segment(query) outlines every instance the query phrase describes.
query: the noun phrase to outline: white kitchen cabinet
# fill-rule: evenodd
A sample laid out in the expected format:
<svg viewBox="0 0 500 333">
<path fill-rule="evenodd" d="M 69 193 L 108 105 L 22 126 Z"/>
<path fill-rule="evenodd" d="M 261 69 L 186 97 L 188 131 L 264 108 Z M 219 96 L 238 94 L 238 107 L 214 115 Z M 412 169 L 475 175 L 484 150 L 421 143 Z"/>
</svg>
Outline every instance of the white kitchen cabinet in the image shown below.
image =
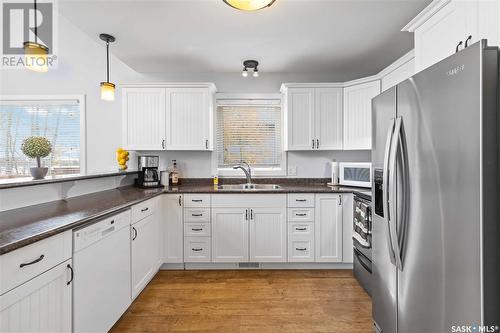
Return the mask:
<svg viewBox="0 0 500 333">
<path fill-rule="evenodd" d="M 249 257 L 248 238 L 249 209 L 243 208 L 212 208 L 212 216 L 211 220 L 212 228 L 212 262 L 248 262 Z"/>
<path fill-rule="evenodd" d="M 122 93 L 123 121 L 123 145 L 126 150 L 161 150 L 165 148 L 165 88 L 124 88 Z"/>
<path fill-rule="evenodd" d="M 166 150 L 213 150 L 213 131 L 213 108 L 214 103 L 212 94 L 208 88 L 168 88 L 166 91 Z"/>
<path fill-rule="evenodd" d="M 302 87 L 298 86 L 289 86 L 285 84 L 282 88 L 284 99 L 283 104 L 285 111 L 285 124 L 284 128 L 286 133 L 285 150 L 338 150 L 342 149 L 342 102 L 343 96 L 341 87 L 322 87 L 306 86 Z"/>
<path fill-rule="evenodd" d="M 182 263 L 184 255 L 183 254 L 183 227 L 183 195 L 179 194 L 164 194 L 160 197 L 161 207 L 161 211 L 160 222 L 163 226 L 164 242 L 164 253 L 163 258 L 165 263 Z"/>
<path fill-rule="evenodd" d="M 287 262 L 286 212 L 286 208 L 251 208 L 249 215 L 249 249 L 250 247 L 249 258 L 250 262 Z"/>
<path fill-rule="evenodd" d="M 158 259 L 161 255 L 160 241 L 161 237 L 160 226 L 158 218 L 156 214 L 146 217 L 131 226 L 131 275 L 132 284 L 131 289 L 132 299 L 135 299 L 154 276 L 158 270 Z"/>
<path fill-rule="evenodd" d="M 342 261 L 345 263 L 353 263 L 353 242 L 352 238 L 353 224 L 353 214 L 354 210 L 353 193 L 343 193 L 342 196 L 342 223 L 343 227 L 342 256 Z"/>
<path fill-rule="evenodd" d="M 444 1 L 434 1 L 406 26 L 403 31 L 414 32 L 415 44 L 415 65 L 418 72 L 432 65 L 464 48 L 466 43 L 470 45 L 482 39 L 487 39 L 490 45 L 498 45 L 500 37 L 499 21 L 500 11 L 500 5 L 498 1 L 478 0 L 450 0 Z"/>
<path fill-rule="evenodd" d="M 315 230 L 315 262 L 342 262 L 343 231 L 342 224 L 342 201 L 340 194 L 316 194 L 315 217 L 316 215 L 314 228 Z"/>
<path fill-rule="evenodd" d="M 288 221 L 288 262 L 315 262 L 315 247 L 314 222 L 292 222 Z"/>
<path fill-rule="evenodd" d="M 211 262 L 211 237 L 201 237 L 197 236 L 195 237 L 185 237 L 184 246 L 185 244 L 184 255 L 184 262 L 193 262 L 197 263 L 204 262 Z"/>
<path fill-rule="evenodd" d="M 402 57 L 382 71 L 381 76 L 381 90 L 384 91 L 392 87 L 409 78 L 415 74 L 415 66 L 414 51 L 409 52 L 409 53 Z"/>
<path fill-rule="evenodd" d="M 0 296 L 0 332 L 71 332 L 72 328 L 72 283 L 71 285 L 72 274 L 71 267 L 72 261 L 69 259 L 19 286 Z"/>
<path fill-rule="evenodd" d="M 344 150 L 370 150 L 372 147 L 372 140 L 371 136 L 372 130 L 372 99 L 380 93 L 380 80 L 374 80 L 374 81 L 357 84 L 344 88 L 344 97 L 343 104 L 344 108 L 343 121 L 343 146 Z"/>
<path fill-rule="evenodd" d="M 211 84 L 180 84 L 128 85 L 123 85 L 123 145 L 126 149 L 133 150 L 213 150 L 214 100 L 215 86 Z"/>
</svg>

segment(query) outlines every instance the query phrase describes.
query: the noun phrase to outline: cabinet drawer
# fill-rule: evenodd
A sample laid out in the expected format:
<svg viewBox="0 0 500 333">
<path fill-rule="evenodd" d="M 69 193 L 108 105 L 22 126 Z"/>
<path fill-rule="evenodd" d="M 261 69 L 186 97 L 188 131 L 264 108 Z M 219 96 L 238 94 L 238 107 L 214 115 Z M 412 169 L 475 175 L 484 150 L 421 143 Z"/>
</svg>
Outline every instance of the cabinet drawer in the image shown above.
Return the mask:
<svg viewBox="0 0 500 333">
<path fill-rule="evenodd" d="M 210 194 L 185 194 L 184 197 L 184 207 L 210 207 Z"/>
<path fill-rule="evenodd" d="M 313 192 L 308 194 L 288 194 L 288 207 L 314 207 L 315 205 L 315 201 Z"/>
<path fill-rule="evenodd" d="M 184 211 L 184 222 L 210 222 L 210 208 L 185 208 Z"/>
<path fill-rule="evenodd" d="M 288 257 L 288 262 L 314 262 L 314 245 L 313 240 L 289 240 Z"/>
<path fill-rule="evenodd" d="M 288 221 L 291 222 L 314 222 L 314 208 L 288 208 Z"/>
<path fill-rule="evenodd" d="M 184 242 L 184 262 L 211 262 L 211 253 L 210 249 L 211 237 L 185 237 Z"/>
<path fill-rule="evenodd" d="M 210 237 L 210 224 L 208 223 L 185 223 L 184 226 L 184 236 L 188 237 L 206 236 Z"/>
<path fill-rule="evenodd" d="M 148 216 L 152 215 L 156 209 L 157 205 L 157 198 L 152 198 L 154 199 L 147 200 L 131 207 L 131 224 L 133 224 L 139 221 Z"/>
<path fill-rule="evenodd" d="M 293 223 L 288 223 L 288 239 L 291 240 L 295 240 L 314 239 L 314 224 L 312 223 L 303 223 L 291 222 Z"/>
<path fill-rule="evenodd" d="M 68 259 L 72 257 L 72 230 L 68 231 L 26 246 L 19 249 L 0 256 L 0 295 L 16 287 Z"/>
</svg>

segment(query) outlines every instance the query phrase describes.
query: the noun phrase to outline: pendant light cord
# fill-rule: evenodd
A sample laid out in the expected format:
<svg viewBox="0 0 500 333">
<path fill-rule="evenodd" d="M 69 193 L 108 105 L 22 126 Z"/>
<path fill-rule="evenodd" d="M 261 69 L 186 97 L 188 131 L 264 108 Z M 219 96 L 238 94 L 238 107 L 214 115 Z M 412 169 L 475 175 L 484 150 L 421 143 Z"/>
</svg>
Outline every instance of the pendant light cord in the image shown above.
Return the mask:
<svg viewBox="0 0 500 333">
<path fill-rule="evenodd" d="M 109 84 L 109 41 L 106 41 L 106 46 L 107 62 L 107 81 Z"/>
</svg>

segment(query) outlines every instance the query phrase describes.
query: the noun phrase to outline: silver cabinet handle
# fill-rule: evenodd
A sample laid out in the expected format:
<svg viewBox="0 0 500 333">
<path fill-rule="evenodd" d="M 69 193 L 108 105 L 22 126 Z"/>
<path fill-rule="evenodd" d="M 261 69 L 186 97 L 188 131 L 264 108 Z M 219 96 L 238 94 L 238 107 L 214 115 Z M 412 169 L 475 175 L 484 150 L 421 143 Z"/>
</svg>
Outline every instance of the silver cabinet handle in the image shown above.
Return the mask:
<svg viewBox="0 0 500 333">
<path fill-rule="evenodd" d="M 201 217 L 204 215 L 202 214 L 194 214 L 193 212 L 192 217 Z"/>
<path fill-rule="evenodd" d="M 200 228 L 192 228 L 192 231 L 201 231 L 204 229 Z"/>
<path fill-rule="evenodd" d="M 162 143 L 162 149 L 165 149 L 165 141 L 163 138 Z"/>
<path fill-rule="evenodd" d="M 464 43 L 461 41 L 457 44 L 455 52 L 457 53 L 459 51 L 459 47 Z"/>
<path fill-rule="evenodd" d="M 141 209 L 141 212 L 145 212 L 149 210 L 149 208 L 147 207 L 143 209 Z"/>
<path fill-rule="evenodd" d="M 296 248 L 297 251 L 305 251 L 308 249 L 306 248 Z"/>
<path fill-rule="evenodd" d="M 299 202 L 305 202 L 308 200 L 304 199 L 297 199 L 294 201 Z"/>
<path fill-rule="evenodd" d="M 178 198 L 178 202 L 179 206 L 182 206 L 182 196 L 179 196 Z"/>
<path fill-rule="evenodd" d="M 300 217 L 307 216 L 307 214 L 305 213 L 296 213 L 295 215 Z"/>
<path fill-rule="evenodd" d="M 312 139 L 312 149 L 315 149 L 315 141 L 316 140 Z"/>
<path fill-rule="evenodd" d="M 138 233 L 136 228 L 134 227 L 132 227 L 133 232 L 134 230 L 134 235 L 132 239 L 133 240 L 135 240 L 137 237 Z"/>
<path fill-rule="evenodd" d="M 45 256 L 43 254 L 39 256 L 40 257 L 30 262 L 26 263 L 22 263 L 18 266 L 21 268 L 37 263 L 43 260 Z"/>
<path fill-rule="evenodd" d="M 245 212 L 245 220 L 249 221 L 248 220 L 248 209 L 246 209 Z"/>
<path fill-rule="evenodd" d="M 204 140 L 206 141 L 205 144 L 207 150 L 208 148 L 208 140 Z"/>
<path fill-rule="evenodd" d="M 250 209 L 250 220 L 253 220 L 254 218 L 253 209 Z"/>
<path fill-rule="evenodd" d="M 190 201 L 198 203 L 204 201 L 201 199 L 193 199 Z"/>
<path fill-rule="evenodd" d="M 192 251 L 198 252 L 204 250 L 201 248 L 192 248 Z"/>
<path fill-rule="evenodd" d="M 470 35 L 469 35 L 466 40 L 465 43 L 464 48 L 467 48 L 468 47 L 468 43 L 472 40 L 472 36 Z"/>
<path fill-rule="evenodd" d="M 301 228 L 298 227 L 294 229 L 297 231 L 305 231 L 308 229 L 305 227 L 299 227 Z"/>
<path fill-rule="evenodd" d="M 320 143 L 319 139 L 316 139 L 316 149 L 319 149 Z"/>
</svg>

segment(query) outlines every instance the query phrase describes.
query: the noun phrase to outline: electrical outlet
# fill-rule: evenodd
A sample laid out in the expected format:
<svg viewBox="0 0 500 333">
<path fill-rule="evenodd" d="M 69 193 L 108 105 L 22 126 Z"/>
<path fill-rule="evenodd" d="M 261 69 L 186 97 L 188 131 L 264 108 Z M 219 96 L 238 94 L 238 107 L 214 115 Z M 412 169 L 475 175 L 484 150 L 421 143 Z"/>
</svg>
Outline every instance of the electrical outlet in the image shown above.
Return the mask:
<svg viewBox="0 0 500 333">
<path fill-rule="evenodd" d="M 289 176 L 296 176 L 297 174 L 297 167 L 295 166 L 288 166 L 288 172 L 287 172 Z"/>
</svg>

